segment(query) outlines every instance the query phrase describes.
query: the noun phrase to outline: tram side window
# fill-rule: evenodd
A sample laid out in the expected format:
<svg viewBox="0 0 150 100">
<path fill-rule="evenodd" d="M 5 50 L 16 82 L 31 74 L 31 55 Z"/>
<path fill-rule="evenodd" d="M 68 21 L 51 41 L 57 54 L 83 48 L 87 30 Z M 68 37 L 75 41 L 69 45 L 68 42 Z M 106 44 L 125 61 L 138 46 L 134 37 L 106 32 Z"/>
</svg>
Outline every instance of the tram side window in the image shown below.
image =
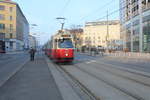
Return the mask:
<svg viewBox="0 0 150 100">
<path fill-rule="evenodd" d="M 66 39 L 64 40 L 60 40 L 58 44 L 59 46 L 59 48 L 73 48 L 73 45 L 71 40 L 70 39 Z"/>
</svg>

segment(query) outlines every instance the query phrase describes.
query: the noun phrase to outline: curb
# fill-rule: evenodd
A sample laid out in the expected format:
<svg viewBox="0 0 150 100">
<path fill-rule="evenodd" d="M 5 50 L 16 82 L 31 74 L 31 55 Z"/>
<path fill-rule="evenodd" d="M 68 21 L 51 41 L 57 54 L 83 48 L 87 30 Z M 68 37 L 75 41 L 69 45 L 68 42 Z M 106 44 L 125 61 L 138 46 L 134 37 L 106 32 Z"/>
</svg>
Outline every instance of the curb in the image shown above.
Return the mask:
<svg viewBox="0 0 150 100">
<path fill-rule="evenodd" d="M 52 64 L 46 56 L 45 58 L 48 65 L 49 70 L 52 74 L 56 84 L 62 96 L 63 100 L 82 100 L 80 98 L 73 89 L 67 81 L 58 70 L 58 69 L 55 68 L 55 65 Z"/>
<path fill-rule="evenodd" d="M 28 61 L 28 58 L 27 61 L 23 62 L 23 64 L 22 64 L 18 67 L 17 68 L 15 71 L 11 72 L 12 73 L 7 76 L 9 77 L 6 77 L 4 81 L 0 83 L 0 88 L 8 81 L 15 75 L 16 75 L 19 70 L 21 70 Z"/>
</svg>

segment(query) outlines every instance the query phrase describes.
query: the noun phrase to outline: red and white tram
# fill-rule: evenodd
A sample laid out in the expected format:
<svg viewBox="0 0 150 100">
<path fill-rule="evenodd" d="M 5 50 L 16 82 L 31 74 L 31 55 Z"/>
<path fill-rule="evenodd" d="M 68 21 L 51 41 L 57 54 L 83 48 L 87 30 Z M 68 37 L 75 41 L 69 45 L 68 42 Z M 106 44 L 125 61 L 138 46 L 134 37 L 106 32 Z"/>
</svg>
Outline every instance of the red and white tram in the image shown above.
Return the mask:
<svg viewBox="0 0 150 100">
<path fill-rule="evenodd" d="M 45 48 L 45 52 L 47 56 L 51 58 L 54 62 L 72 62 L 74 58 L 74 52 L 73 39 L 72 35 L 66 32 L 59 31 L 56 35 L 52 36 L 51 40 L 46 44 Z"/>
</svg>

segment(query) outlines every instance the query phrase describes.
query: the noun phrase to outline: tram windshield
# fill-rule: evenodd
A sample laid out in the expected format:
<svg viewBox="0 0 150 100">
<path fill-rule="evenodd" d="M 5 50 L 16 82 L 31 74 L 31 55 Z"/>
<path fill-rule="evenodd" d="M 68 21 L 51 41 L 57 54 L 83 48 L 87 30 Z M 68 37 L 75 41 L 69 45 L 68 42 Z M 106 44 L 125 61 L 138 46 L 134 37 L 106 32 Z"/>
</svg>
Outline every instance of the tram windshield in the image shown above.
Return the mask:
<svg viewBox="0 0 150 100">
<path fill-rule="evenodd" d="M 64 40 L 59 40 L 58 46 L 60 47 L 58 48 L 73 48 L 73 44 L 71 40 L 69 39 L 62 39 Z"/>
</svg>

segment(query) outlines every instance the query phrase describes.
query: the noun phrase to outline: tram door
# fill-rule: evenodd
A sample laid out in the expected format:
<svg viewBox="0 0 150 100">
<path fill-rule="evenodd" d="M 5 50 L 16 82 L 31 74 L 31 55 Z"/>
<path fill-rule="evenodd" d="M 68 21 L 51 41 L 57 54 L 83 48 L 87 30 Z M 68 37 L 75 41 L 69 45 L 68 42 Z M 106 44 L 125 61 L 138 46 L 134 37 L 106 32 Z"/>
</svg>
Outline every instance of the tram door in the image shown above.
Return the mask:
<svg viewBox="0 0 150 100">
<path fill-rule="evenodd" d="M 5 53 L 5 42 L 4 41 L 0 41 L 0 53 Z"/>
</svg>

